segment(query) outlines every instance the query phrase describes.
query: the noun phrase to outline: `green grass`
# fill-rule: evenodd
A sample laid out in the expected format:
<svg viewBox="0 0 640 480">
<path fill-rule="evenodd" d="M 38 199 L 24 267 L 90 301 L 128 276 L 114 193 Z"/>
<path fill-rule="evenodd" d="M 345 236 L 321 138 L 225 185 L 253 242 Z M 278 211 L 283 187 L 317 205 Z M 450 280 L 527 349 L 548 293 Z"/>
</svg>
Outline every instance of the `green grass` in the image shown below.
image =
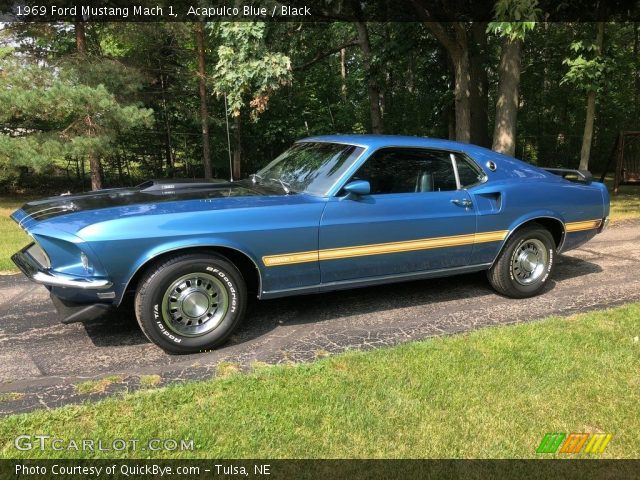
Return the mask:
<svg viewBox="0 0 640 480">
<path fill-rule="evenodd" d="M 74 385 L 76 392 L 83 394 L 94 393 L 100 393 L 105 391 L 110 385 L 121 382 L 125 379 L 121 376 L 114 375 L 108 376 L 98 380 L 90 380 Z"/>
<path fill-rule="evenodd" d="M 3 197 L 0 197 L 0 239 L 0 273 L 17 272 L 17 270 L 10 259 L 12 254 L 29 243 L 29 236 L 13 221 L 8 216 L 19 207 L 27 200 Z"/>
<path fill-rule="evenodd" d="M 151 388 L 155 387 L 161 383 L 161 379 L 160 375 L 154 374 L 150 375 L 144 375 L 140 376 L 139 381 L 141 387 L 146 388 Z"/>
<path fill-rule="evenodd" d="M 386 458 L 409 457 L 462 457 L 483 458 L 536 457 L 535 450 L 546 432 L 606 432 L 615 434 L 603 457 L 640 457 L 640 341 L 640 303 L 614 309 L 511 326 L 488 328 L 468 334 L 435 339 L 365 352 L 350 352 L 308 364 L 260 368 L 249 374 L 236 373 L 224 378 L 147 390 L 96 403 L 14 416 L 0 420 L 0 457 L 76 457 L 77 452 L 40 451 L 20 452 L 13 448 L 13 439 L 20 434 L 46 434 L 67 439 L 98 439 L 133 438 L 143 441 L 154 438 L 195 439 L 195 451 L 156 453 L 152 452 L 84 453 L 93 457 L 129 456 L 237 458 L 364 457 Z"/>
<path fill-rule="evenodd" d="M 637 218 L 640 218 L 640 186 L 623 185 L 619 187 L 619 190 L 617 194 L 611 193 L 611 207 L 610 216 L 613 221 L 618 221 Z"/>
<path fill-rule="evenodd" d="M 1 393 L 0 396 L 0 403 L 3 402 L 11 402 L 19 400 L 23 398 L 25 394 L 18 392 L 11 392 L 7 393 Z"/>
</svg>

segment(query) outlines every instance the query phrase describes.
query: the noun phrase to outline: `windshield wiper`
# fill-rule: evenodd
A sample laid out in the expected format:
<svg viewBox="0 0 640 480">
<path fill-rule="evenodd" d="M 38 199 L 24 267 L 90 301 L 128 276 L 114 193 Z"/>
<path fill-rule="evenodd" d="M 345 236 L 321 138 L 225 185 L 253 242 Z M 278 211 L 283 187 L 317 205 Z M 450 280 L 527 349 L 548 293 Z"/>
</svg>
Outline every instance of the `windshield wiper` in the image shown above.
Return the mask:
<svg viewBox="0 0 640 480">
<path fill-rule="evenodd" d="M 291 191 L 290 185 L 283 181 L 279 178 L 271 178 L 268 180 L 276 181 L 280 184 L 286 195 L 287 194 L 288 195 Z"/>
<path fill-rule="evenodd" d="M 253 184 L 256 184 L 258 180 L 262 180 L 262 177 L 256 173 L 253 173 L 251 176 L 251 180 Z"/>
<path fill-rule="evenodd" d="M 269 182 L 277 182 L 282 188 L 285 194 L 289 195 L 293 191 L 290 185 L 279 178 L 271 177 L 266 180 Z M 254 185 L 260 181 L 264 180 L 262 176 L 255 173 L 251 175 L 251 180 Z"/>
</svg>

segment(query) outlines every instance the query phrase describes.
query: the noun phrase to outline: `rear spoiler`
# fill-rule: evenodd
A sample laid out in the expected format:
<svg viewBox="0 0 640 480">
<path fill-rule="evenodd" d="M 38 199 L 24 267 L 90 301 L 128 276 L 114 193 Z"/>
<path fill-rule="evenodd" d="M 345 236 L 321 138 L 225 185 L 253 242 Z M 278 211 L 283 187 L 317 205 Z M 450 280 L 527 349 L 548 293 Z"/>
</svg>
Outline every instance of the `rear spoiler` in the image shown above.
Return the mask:
<svg viewBox="0 0 640 480">
<path fill-rule="evenodd" d="M 592 182 L 592 174 L 587 170 L 579 170 L 559 168 L 545 168 L 543 169 L 551 173 L 562 177 L 567 180 L 578 183 L 591 184 Z"/>
</svg>

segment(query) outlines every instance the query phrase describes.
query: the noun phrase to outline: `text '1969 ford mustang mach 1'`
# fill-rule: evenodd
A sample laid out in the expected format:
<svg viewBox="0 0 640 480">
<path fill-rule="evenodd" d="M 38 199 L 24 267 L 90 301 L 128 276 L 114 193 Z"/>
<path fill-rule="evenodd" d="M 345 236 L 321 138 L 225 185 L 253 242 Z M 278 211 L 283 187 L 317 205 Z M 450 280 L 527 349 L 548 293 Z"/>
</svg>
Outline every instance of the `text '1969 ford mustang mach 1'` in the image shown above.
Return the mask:
<svg viewBox="0 0 640 480">
<path fill-rule="evenodd" d="M 249 179 L 238 181 L 148 181 L 134 188 L 118 188 L 29 202 L 11 216 L 35 241 L 11 258 L 31 280 L 45 285 L 65 323 L 92 319 L 122 304 L 127 295 L 133 295 L 137 321 L 148 338 L 169 353 L 188 353 L 209 349 L 223 343 L 241 322 L 250 294 L 265 299 L 486 270 L 490 284 L 501 294 L 518 299 L 540 294 L 553 271 L 557 254 L 584 244 L 607 225 L 610 199 L 604 184 L 592 182 L 587 171 L 542 169 L 474 145 L 425 138 L 369 135 L 331 136 L 303 138 Z"/>
</svg>

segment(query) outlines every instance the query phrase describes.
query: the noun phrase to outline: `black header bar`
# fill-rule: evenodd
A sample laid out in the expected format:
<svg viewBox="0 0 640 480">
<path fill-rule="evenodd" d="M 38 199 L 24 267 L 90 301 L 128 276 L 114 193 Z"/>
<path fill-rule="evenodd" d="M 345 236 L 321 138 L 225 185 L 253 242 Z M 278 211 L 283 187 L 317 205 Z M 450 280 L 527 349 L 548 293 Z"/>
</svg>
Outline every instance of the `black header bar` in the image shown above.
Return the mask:
<svg viewBox="0 0 640 480">
<path fill-rule="evenodd" d="M 405 22 L 428 21 L 441 22 L 464 21 L 495 21 L 495 0 L 280 0 L 95 0 L 20 0 L 14 1 L 0 0 L 0 22 L 68 22 L 80 20 L 92 22 L 118 22 L 261 21 L 304 22 L 355 21 L 359 19 L 374 22 Z M 576 22 L 613 21 L 624 22 L 640 20 L 640 0 L 539 0 L 537 13 L 538 21 Z M 521 21 L 524 19 L 504 17 L 501 21 Z"/>
<path fill-rule="evenodd" d="M 111 478 L 115 479 L 164 478 L 210 479 L 214 478 L 293 479 L 325 480 L 394 479 L 463 479 L 467 480 L 482 479 L 567 479 L 586 480 L 608 478 L 619 480 L 636 479 L 640 477 L 640 460 L 601 460 L 595 459 L 573 460 L 352 460 L 146 460 L 0 460 L 0 479 L 18 478 L 23 479 L 31 478 L 40 480 L 49 478 L 80 479 Z"/>
</svg>

